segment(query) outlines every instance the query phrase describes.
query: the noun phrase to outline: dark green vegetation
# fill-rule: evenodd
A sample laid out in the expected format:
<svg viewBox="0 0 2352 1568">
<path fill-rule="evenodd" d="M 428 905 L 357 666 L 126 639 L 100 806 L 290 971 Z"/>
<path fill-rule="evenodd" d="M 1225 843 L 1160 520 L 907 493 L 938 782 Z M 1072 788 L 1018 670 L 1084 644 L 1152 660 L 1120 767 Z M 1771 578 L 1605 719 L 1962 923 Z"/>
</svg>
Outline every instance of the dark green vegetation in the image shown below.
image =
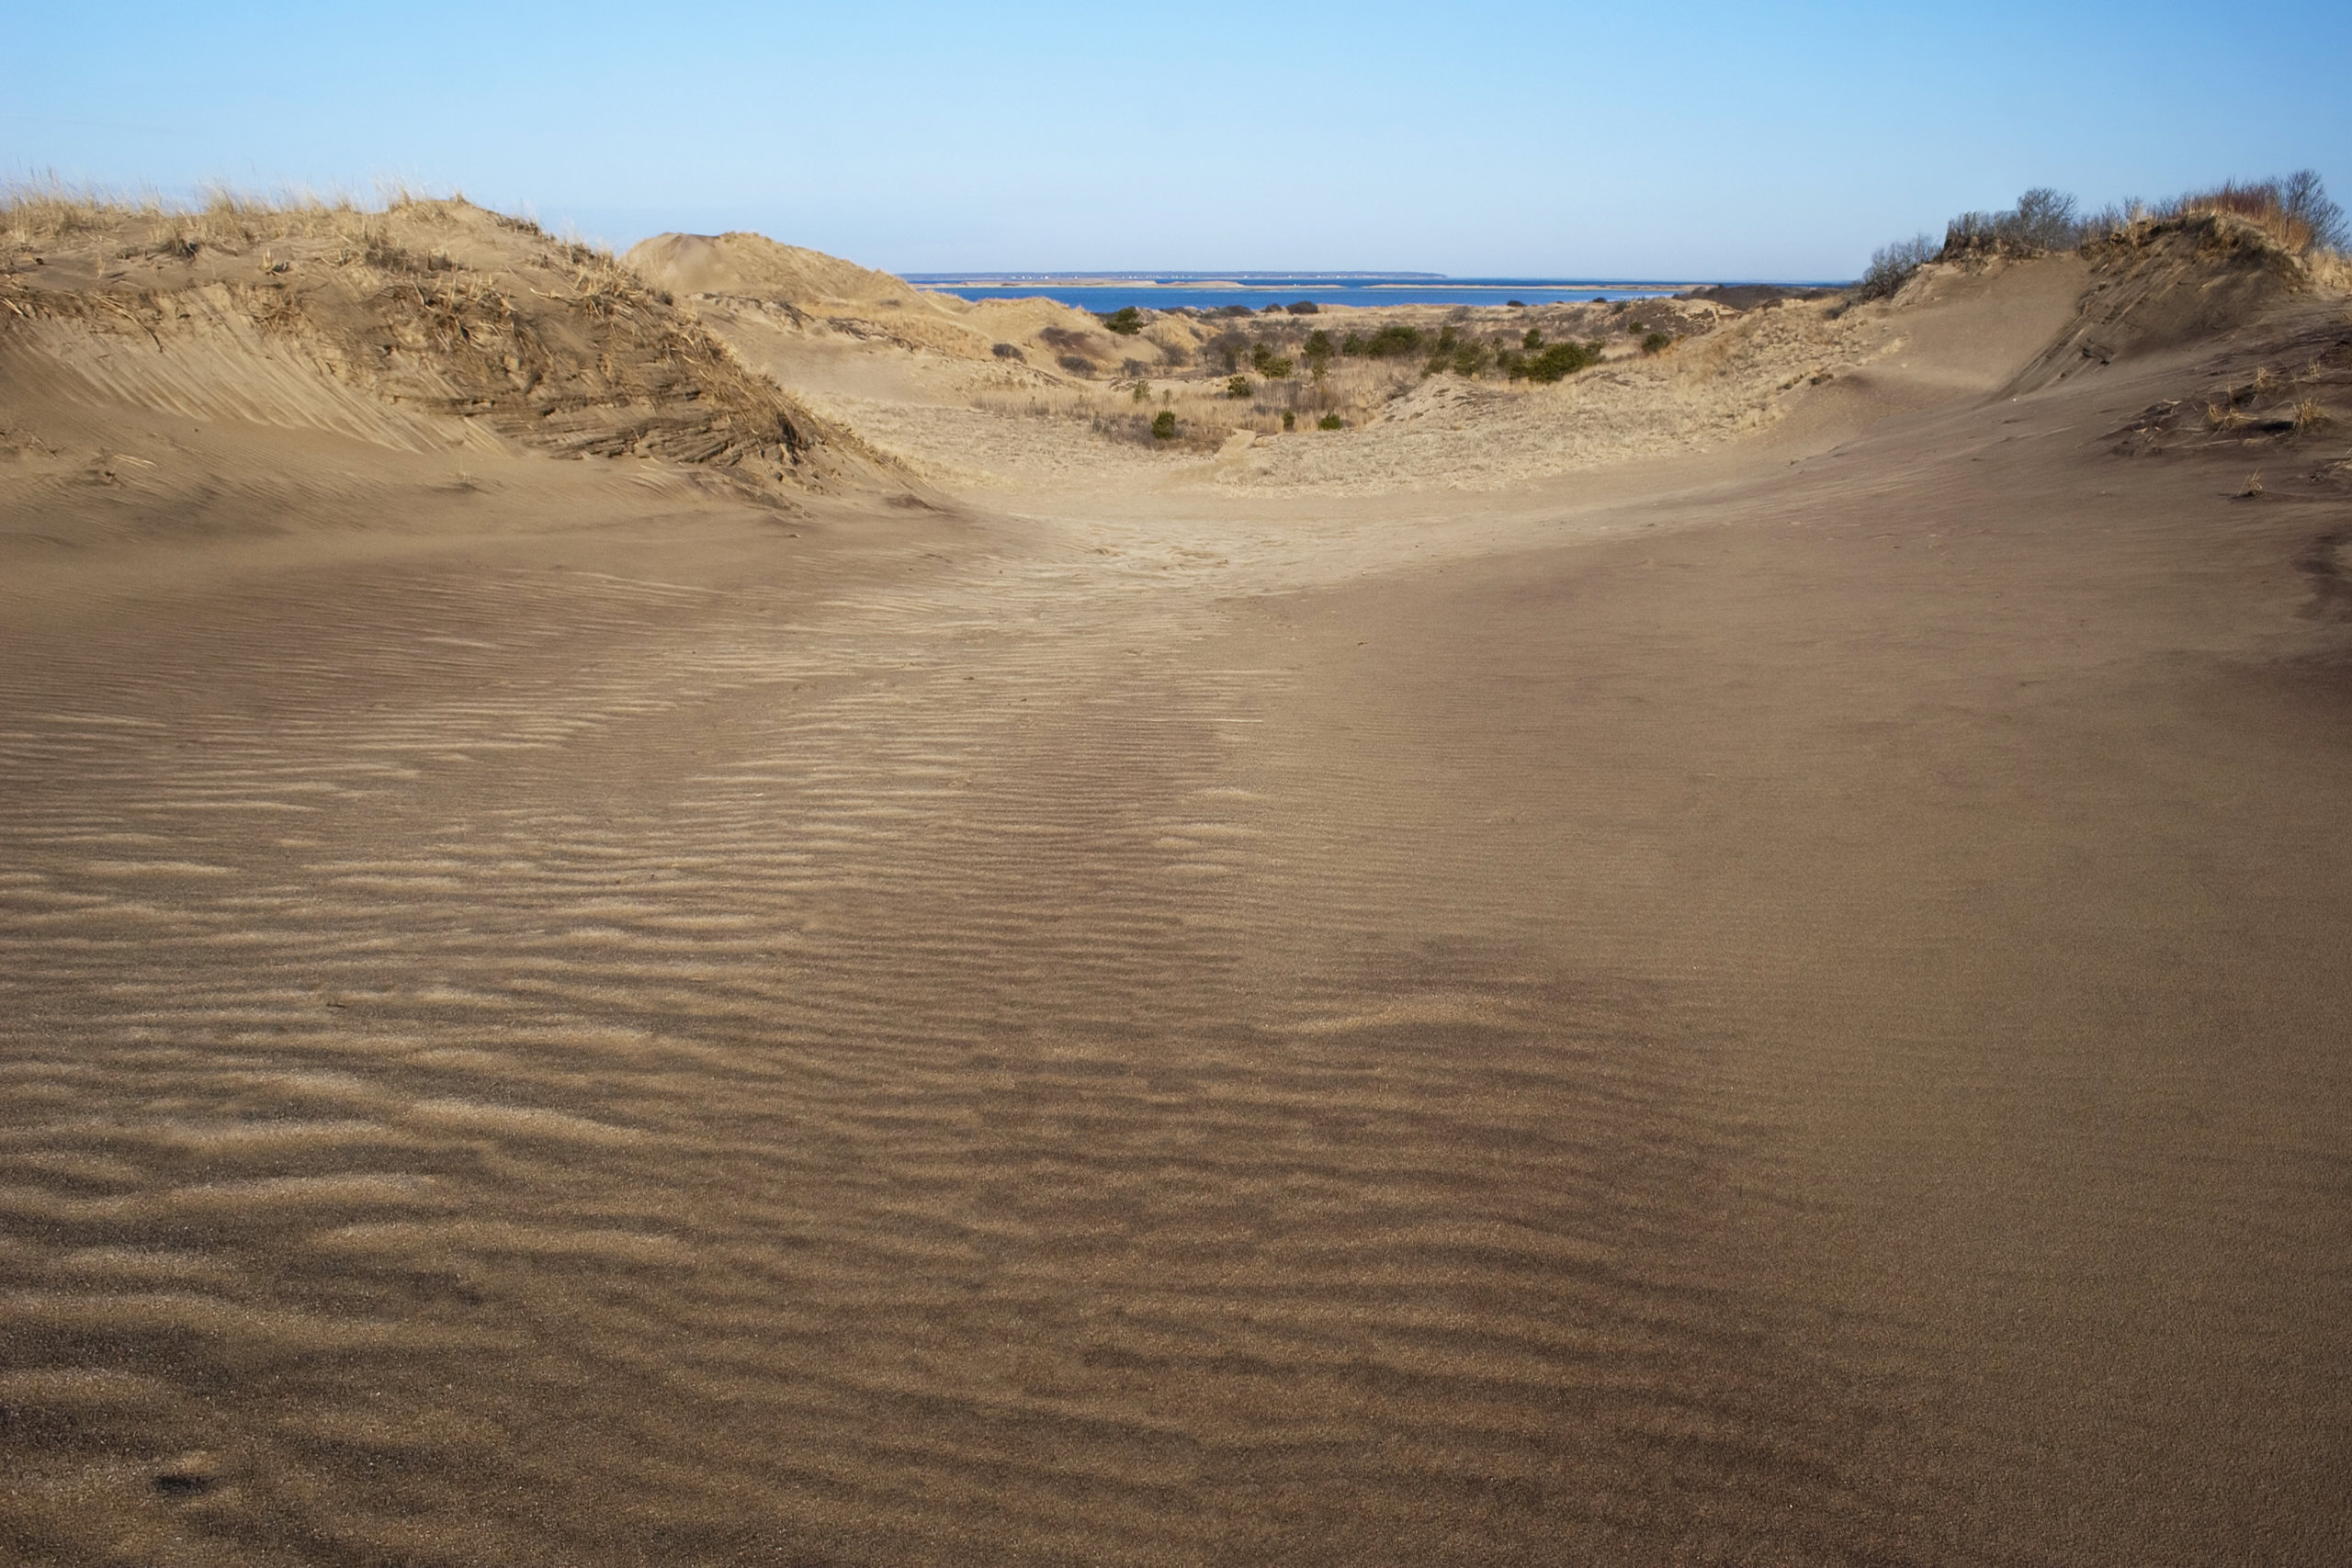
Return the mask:
<svg viewBox="0 0 2352 1568">
<path fill-rule="evenodd" d="M 1600 344 L 1555 344 L 1531 355 L 1507 349 L 1498 356 L 1498 367 L 1513 379 L 1521 378 L 1543 383 L 1554 383 L 1599 361 Z M 1530 337 L 1541 336 L 1531 332 Z"/>
<path fill-rule="evenodd" d="M 1151 423 L 1150 431 L 1154 438 L 1162 441 L 1172 439 L 1176 434 L 1177 421 L 1173 412 L 1164 410 L 1158 413 Z"/>
<path fill-rule="evenodd" d="M 1478 377 L 1490 367 L 1509 378 L 1552 384 L 1590 366 L 1601 358 L 1602 345 L 1598 342 L 1582 344 L 1568 343 L 1546 345 L 1541 329 L 1530 328 L 1513 343 L 1508 335 L 1492 344 L 1459 334 L 1450 322 L 1428 343 L 1430 352 L 1423 368 L 1426 374 L 1448 372 L 1465 377 Z"/>
<path fill-rule="evenodd" d="M 1345 428 L 1345 423 L 1337 412 L 1324 415 L 1317 423 L 1317 429 L 1325 431 L 1338 431 Z"/>
<path fill-rule="evenodd" d="M 1104 326 L 1114 334 L 1133 336 L 1140 333 L 1143 325 L 1142 315 L 1136 307 L 1130 305 L 1101 317 Z"/>
<path fill-rule="evenodd" d="M 1425 341 L 1423 333 L 1411 326 L 1392 322 L 1384 325 L 1368 337 L 1351 332 L 1341 339 L 1340 351 L 1344 355 L 1377 359 L 1406 356 L 1418 353 Z"/>
<path fill-rule="evenodd" d="M 1497 344 L 1462 334 L 1449 322 L 1433 335 L 1402 323 L 1388 323 L 1368 336 L 1349 333 L 1340 344 L 1341 354 L 1378 359 L 1426 354 L 1425 373 L 1449 372 L 1466 377 L 1478 377 L 1490 366 L 1511 378 L 1554 383 L 1597 362 L 1600 355 L 1600 344 L 1560 344 L 1545 346 L 1542 330 L 1530 327 L 1513 345 L 1507 335 Z"/>
</svg>

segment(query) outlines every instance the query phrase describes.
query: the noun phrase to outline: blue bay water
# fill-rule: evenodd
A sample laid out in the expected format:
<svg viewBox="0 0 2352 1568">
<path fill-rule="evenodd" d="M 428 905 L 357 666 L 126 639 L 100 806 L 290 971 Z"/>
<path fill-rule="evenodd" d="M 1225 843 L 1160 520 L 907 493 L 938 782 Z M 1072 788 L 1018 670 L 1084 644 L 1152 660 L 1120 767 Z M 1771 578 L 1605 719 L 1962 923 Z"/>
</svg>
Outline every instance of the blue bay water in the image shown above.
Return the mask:
<svg viewBox="0 0 2352 1568">
<path fill-rule="evenodd" d="M 1526 278 L 1459 278 L 1432 275 L 1075 275 L 908 274 L 908 282 L 969 299 L 1045 298 L 1102 313 L 1130 305 L 1157 310 L 1187 307 L 1203 310 L 1238 305 L 1255 310 L 1305 300 L 1326 306 L 1547 304 L 1657 297 L 1690 288 L 1690 283 Z"/>
</svg>

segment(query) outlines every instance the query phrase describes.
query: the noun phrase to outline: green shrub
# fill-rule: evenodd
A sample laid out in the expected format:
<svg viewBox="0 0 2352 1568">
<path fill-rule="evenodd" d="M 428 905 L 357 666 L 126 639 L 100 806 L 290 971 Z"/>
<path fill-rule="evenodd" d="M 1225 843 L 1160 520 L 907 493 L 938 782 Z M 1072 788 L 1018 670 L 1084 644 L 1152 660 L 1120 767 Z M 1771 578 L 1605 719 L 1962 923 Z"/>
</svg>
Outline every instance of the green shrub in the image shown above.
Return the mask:
<svg viewBox="0 0 2352 1568">
<path fill-rule="evenodd" d="M 1335 354 L 1335 346 L 1328 331 L 1318 328 L 1309 333 L 1304 346 L 1303 353 L 1311 365 L 1326 362 Z"/>
<path fill-rule="evenodd" d="M 1151 434 L 1158 440 L 1170 440 L 1176 435 L 1177 420 L 1172 411 L 1163 410 L 1153 420 L 1150 426 Z"/>
<path fill-rule="evenodd" d="M 1652 331 L 1645 336 L 1641 344 L 1642 352 L 1645 355 L 1654 355 L 1671 346 L 1675 340 L 1671 335 L 1660 331 Z"/>
<path fill-rule="evenodd" d="M 1293 374 L 1295 367 L 1291 357 L 1275 354 L 1270 345 L 1261 343 L 1253 346 L 1250 362 L 1259 374 L 1269 379 L 1286 379 Z"/>
<path fill-rule="evenodd" d="M 1418 329 L 1400 323 L 1391 322 L 1382 326 L 1368 339 L 1363 340 L 1361 352 L 1366 356 L 1374 358 L 1399 357 L 1416 354 L 1421 349 L 1424 341 L 1422 333 Z"/>
<path fill-rule="evenodd" d="M 1340 347 L 1343 355 L 1378 358 L 1396 357 L 1417 353 L 1422 345 L 1423 336 L 1417 329 L 1399 323 L 1391 322 L 1383 326 L 1368 339 L 1351 332 L 1343 338 Z"/>
<path fill-rule="evenodd" d="M 1531 327 L 1523 335 L 1521 344 L 1524 349 L 1532 351 L 1542 348 L 1544 343 L 1544 334 L 1539 328 Z"/>
<path fill-rule="evenodd" d="M 1427 373 L 1432 374 L 1447 370 L 1464 377 L 1476 377 L 1483 371 L 1488 361 L 1488 351 L 1483 344 L 1474 342 L 1454 344 L 1450 342 L 1450 333 L 1441 333 L 1438 351 L 1432 354 L 1425 367 Z"/>
<path fill-rule="evenodd" d="M 1317 429 L 1325 431 L 1335 431 L 1346 428 L 1344 421 L 1335 412 L 1326 415 L 1317 422 Z"/>
<path fill-rule="evenodd" d="M 1543 383 L 1556 382 L 1593 363 L 1596 356 L 1584 345 L 1574 344 L 1555 344 L 1530 355 L 1509 350 L 1498 356 L 1498 364 L 1513 379 L 1523 378 Z"/>
<path fill-rule="evenodd" d="M 1282 418 L 1282 427 L 1286 432 L 1295 431 L 1296 418 L 1295 411 L 1284 410 Z"/>
<path fill-rule="evenodd" d="M 1124 335 L 1135 335 L 1140 333 L 1143 323 L 1140 312 L 1136 307 L 1127 306 L 1101 318 L 1105 327 L 1114 333 Z"/>
<path fill-rule="evenodd" d="M 1225 395 L 1233 399 L 1247 399 L 1252 395 L 1252 383 L 1244 376 L 1235 375 L 1227 383 Z"/>
</svg>

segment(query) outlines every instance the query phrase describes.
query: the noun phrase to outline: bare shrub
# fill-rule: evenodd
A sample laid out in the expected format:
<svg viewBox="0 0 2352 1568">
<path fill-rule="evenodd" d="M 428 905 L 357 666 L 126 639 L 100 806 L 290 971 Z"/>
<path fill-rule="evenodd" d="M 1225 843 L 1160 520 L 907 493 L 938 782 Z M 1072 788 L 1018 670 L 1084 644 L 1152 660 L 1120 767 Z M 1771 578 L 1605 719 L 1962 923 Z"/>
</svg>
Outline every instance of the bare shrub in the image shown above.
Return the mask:
<svg viewBox="0 0 2352 1568">
<path fill-rule="evenodd" d="M 1025 355 L 1020 348 L 1013 344 L 999 342 L 993 344 L 991 352 L 996 357 L 1025 363 Z"/>
<path fill-rule="evenodd" d="M 2036 187 L 2023 193 L 2015 208 L 1998 212 L 1969 212 L 1959 215 L 1949 222 L 1939 259 L 1955 260 L 1971 254 L 2004 253 L 2028 254 L 2076 247 L 2085 236 L 2085 225 L 2074 197 L 2050 187 Z"/>
<path fill-rule="evenodd" d="M 1882 247 L 1872 254 L 1871 263 L 1853 290 L 1852 299 L 1858 302 L 1889 297 L 1897 292 L 1936 253 L 1935 243 L 1923 232 L 1914 238 Z"/>
</svg>

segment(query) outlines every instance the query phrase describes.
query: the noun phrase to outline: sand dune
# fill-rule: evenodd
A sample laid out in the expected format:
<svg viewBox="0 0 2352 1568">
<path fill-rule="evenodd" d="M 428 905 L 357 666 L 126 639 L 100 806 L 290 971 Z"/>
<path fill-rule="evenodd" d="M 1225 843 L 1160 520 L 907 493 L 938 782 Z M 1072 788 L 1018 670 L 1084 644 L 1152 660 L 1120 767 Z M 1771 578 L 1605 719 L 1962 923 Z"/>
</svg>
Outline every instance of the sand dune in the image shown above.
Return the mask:
<svg viewBox="0 0 2352 1568">
<path fill-rule="evenodd" d="M 1930 271 L 1888 306 L 1740 311 L 1669 358 L 1505 400 L 1418 392 L 1378 431 L 1241 472 L 1034 422 L 963 500 L 899 482 L 983 467 L 931 391 L 869 397 L 870 425 L 805 410 L 810 483 L 685 449 L 581 460 L 377 382 L 340 382 L 228 307 L 190 299 L 141 349 L 50 300 L 0 332 L 0 1540 L 25 1563 L 2317 1563 L 2346 1554 L 2352 1400 L 2344 1379 L 2348 864 L 2346 301 L 2304 279 L 2256 285 L 2193 248 Z M 2219 276 L 2245 308 L 2185 337 L 2164 324 Z M 800 408 L 739 349 L 743 410 Z M 934 373 L 874 344 L 867 392 Z M 1481 441 L 1507 486 L 1459 489 Z"/>
<path fill-rule="evenodd" d="M 164 419 L 311 429 L 405 449 L 536 450 L 571 457 L 637 456 L 693 463 L 753 488 L 822 489 L 830 477 L 869 476 L 871 455 L 829 431 L 765 378 L 749 373 L 691 314 L 605 256 L 545 236 L 535 226 L 457 202 L 409 202 L 380 215 L 330 209 L 223 209 L 195 217 L 62 213 L 41 231 L 19 231 L 0 294 L 8 319 L 6 399 L 17 409 L 92 406 L 105 423 L 125 410 Z"/>
</svg>

